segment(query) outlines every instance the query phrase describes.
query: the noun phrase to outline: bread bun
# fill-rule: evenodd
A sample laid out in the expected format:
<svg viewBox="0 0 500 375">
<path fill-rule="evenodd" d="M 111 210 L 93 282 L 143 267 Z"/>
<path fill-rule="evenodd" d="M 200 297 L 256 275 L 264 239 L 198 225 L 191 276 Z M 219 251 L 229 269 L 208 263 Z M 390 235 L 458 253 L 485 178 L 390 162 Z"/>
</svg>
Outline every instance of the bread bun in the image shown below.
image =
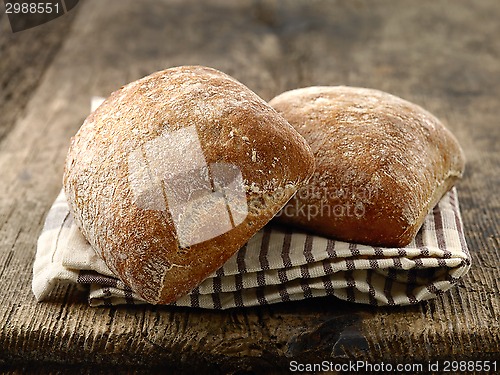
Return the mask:
<svg viewBox="0 0 500 375">
<path fill-rule="evenodd" d="M 115 92 L 93 113 L 88 117 L 72 141 L 67 157 L 63 184 L 71 212 L 85 237 L 114 273 L 149 303 L 168 303 L 186 294 L 217 269 L 275 215 L 314 171 L 314 158 L 307 143 L 280 115 L 249 89 L 228 75 L 213 69 L 197 66 L 184 66 L 157 72 L 125 86 Z"/>
<path fill-rule="evenodd" d="M 278 215 L 278 220 L 344 241 L 391 247 L 405 246 L 412 240 L 421 226 L 427 214 L 462 174 L 464 169 L 464 155 L 455 137 L 430 113 L 418 106 L 395 96 L 372 89 L 345 87 L 311 87 L 284 92 L 269 102 L 306 140 L 312 148 L 316 162 L 316 171 L 309 184 L 300 190 Z"/>
</svg>

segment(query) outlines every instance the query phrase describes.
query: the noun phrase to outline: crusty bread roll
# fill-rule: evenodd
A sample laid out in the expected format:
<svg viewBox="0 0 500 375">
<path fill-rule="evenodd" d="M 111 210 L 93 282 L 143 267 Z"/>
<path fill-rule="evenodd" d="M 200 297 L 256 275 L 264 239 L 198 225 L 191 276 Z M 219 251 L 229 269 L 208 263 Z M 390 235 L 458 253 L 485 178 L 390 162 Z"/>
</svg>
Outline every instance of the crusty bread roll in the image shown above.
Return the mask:
<svg viewBox="0 0 500 375">
<path fill-rule="evenodd" d="M 160 71 L 125 86 L 111 95 L 97 110 L 88 117 L 72 141 L 67 158 L 63 184 L 71 212 L 83 234 L 113 272 L 149 303 L 168 303 L 187 293 L 218 268 L 275 215 L 314 171 L 314 158 L 305 140 L 273 109 L 249 89 L 224 73 L 206 67 L 186 66 Z"/>
<path fill-rule="evenodd" d="M 277 216 L 279 221 L 302 227 L 323 235 L 350 242 L 391 247 L 401 247 L 407 245 L 414 237 L 421 226 L 426 215 L 462 174 L 464 167 L 464 155 L 456 139 L 433 115 L 416 105 L 395 96 L 372 89 L 345 87 L 310 87 L 286 92 L 272 99 L 270 103 L 306 140 L 312 148 L 316 162 L 316 171 L 308 185 L 300 190 Z"/>
</svg>

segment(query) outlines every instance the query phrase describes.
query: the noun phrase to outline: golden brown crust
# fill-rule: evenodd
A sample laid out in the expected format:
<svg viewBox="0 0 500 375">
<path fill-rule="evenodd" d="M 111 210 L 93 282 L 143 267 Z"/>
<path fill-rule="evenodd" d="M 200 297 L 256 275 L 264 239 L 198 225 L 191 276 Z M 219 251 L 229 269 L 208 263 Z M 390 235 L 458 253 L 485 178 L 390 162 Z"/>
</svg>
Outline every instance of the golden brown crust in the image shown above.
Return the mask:
<svg viewBox="0 0 500 375">
<path fill-rule="evenodd" d="M 71 211 L 84 235 L 113 272 L 149 303 L 168 303 L 187 293 L 218 268 L 256 232 L 270 220 L 314 171 L 314 160 L 309 147 L 301 136 L 273 109 L 247 88 L 232 78 L 214 69 L 196 66 L 185 66 L 158 72 L 127 85 L 115 92 L 86 120 L 72 141 L 66 163 L 64 187 Z M 203 171 L 214 174 L 217 166 L 234 166 L 241 174 L 248 213 L 242 222 L 219 236 L 196 243 L 183 244 L 172 217 L 173 203 L 165 198 L 166 183 L 160 183 L 161 189 L 147 189 L 151 183 L 159 169 L 166 168 L 162 173 L 175 179 L 184 173 L 185 164 L 194 164 L 191 153 L 198 144 L 202 151 L 201 162 L 209 168 L 186 171 L 192 173 Z M 194 203 L 191 211 L 207 220 L 214 211 Z M 188 221 L 187 234 L 196 236 L 196 223 Z M 194 137 L 175 138 L 172 134 L 179 134 L 192 129 Z M 209 182 L 214 189 L 216 182 L 205 177 L 199 183 Z M 167 146 L 153 147 L 159 139 Z M 189 175 L 186 183 L 191 185 L 193 176 Z M 196 197 L 197 190 L 188 193 Z"/>
<path fill-rule="evenodd" d="M 420 107 L 402 99 L 377 90 L 348 87 L 311 87 L 285 92 L 269 102 L 309 143 L 316 159 L 316 171 L 308 185 L 299 191 L 278 215 L 278 220 L 342 240 L 381 246 L 406 246 L 416 234 L 428 212 L 461 176 L 464 168 L 464 155 L 457 141 L 438 119 Z"/>
</svg>

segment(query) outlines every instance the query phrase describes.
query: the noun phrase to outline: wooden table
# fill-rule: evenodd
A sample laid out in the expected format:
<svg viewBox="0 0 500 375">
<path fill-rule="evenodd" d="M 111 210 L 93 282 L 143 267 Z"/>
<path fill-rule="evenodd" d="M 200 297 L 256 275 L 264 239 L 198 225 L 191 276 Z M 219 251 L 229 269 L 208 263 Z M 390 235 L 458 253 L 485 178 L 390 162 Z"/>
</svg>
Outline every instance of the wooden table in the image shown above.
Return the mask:
<svg viewBox="0 0 500 375">
<path fill-rule="evenodd" d="M 500 257 L 499 253 L 500 179 L 500 3 L 496 1 L 344 1 L 189 1 L 83 0 L 70 14 L 35 28 L 12 35 L 6 16 L 0 17 L 0 364 L 17 371 L 83 368 L 89 372 L 177 369 L 184 373 L 287 372 L 290 361 L 346 363 L 350 360 L 402 363 L 454 360 L 500 360 Z M 31 292 L 31 275 L 36 243 L 45 215 L 61 187 L 63 164 L 69 141 L 87 115 L 91 95 L 105 96 L 125 83 L 157 70 L 186 63 L 213 66 L 238 78 L 266 100 L 285 90 L 308 85 L 347 85 L 379 88 L 420 104 L 441 118 L 461 142 L 467 157 L 467 170 L 458 188 L 467 241 L 474 261 L 470 273 L 450 292 L 437 299 L 411 307 L 375 308 L 327 298 L 220 312 L 164 307 L 88 308 L 85 294 L 72 287 L 59 288 L 52 302 L 36 303 Z"/>
</svg>

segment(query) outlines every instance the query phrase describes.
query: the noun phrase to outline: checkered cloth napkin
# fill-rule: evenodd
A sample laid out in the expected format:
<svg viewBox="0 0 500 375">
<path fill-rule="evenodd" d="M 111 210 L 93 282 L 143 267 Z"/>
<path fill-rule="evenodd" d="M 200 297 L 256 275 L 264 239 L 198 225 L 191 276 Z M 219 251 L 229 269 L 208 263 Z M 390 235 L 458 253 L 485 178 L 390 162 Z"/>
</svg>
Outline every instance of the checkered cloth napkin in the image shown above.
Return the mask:
<svg viewBox="0 0 500 375">
<path fill-rule="evenodd" d="M 464 237 L 456 191 L 454 187 L 428 215 L 416 237 L 406 248 L 384 248 L 341 242 L 275 225 L 270 223 L 260 231 L 217 271 L 205 280 L 188 295 L 176 301 L 172 305 L 220 309 L 268 304 L 331 295 L 348 301 L 376 305 L 406 305 L 433 298 L 451 288 L 470 269 L 470 257 Z M 146 303 L 112 273 L 79 231 L 71 215 L 62 191 L 48 213 L 44 229 L 39 237 L 32 286 L 34 294 L 39 301 L 48 299 L 52 291 L 61 283 L 71 283 L 90 288 L 89 301 L 90 306 Z"/>
</svg>

